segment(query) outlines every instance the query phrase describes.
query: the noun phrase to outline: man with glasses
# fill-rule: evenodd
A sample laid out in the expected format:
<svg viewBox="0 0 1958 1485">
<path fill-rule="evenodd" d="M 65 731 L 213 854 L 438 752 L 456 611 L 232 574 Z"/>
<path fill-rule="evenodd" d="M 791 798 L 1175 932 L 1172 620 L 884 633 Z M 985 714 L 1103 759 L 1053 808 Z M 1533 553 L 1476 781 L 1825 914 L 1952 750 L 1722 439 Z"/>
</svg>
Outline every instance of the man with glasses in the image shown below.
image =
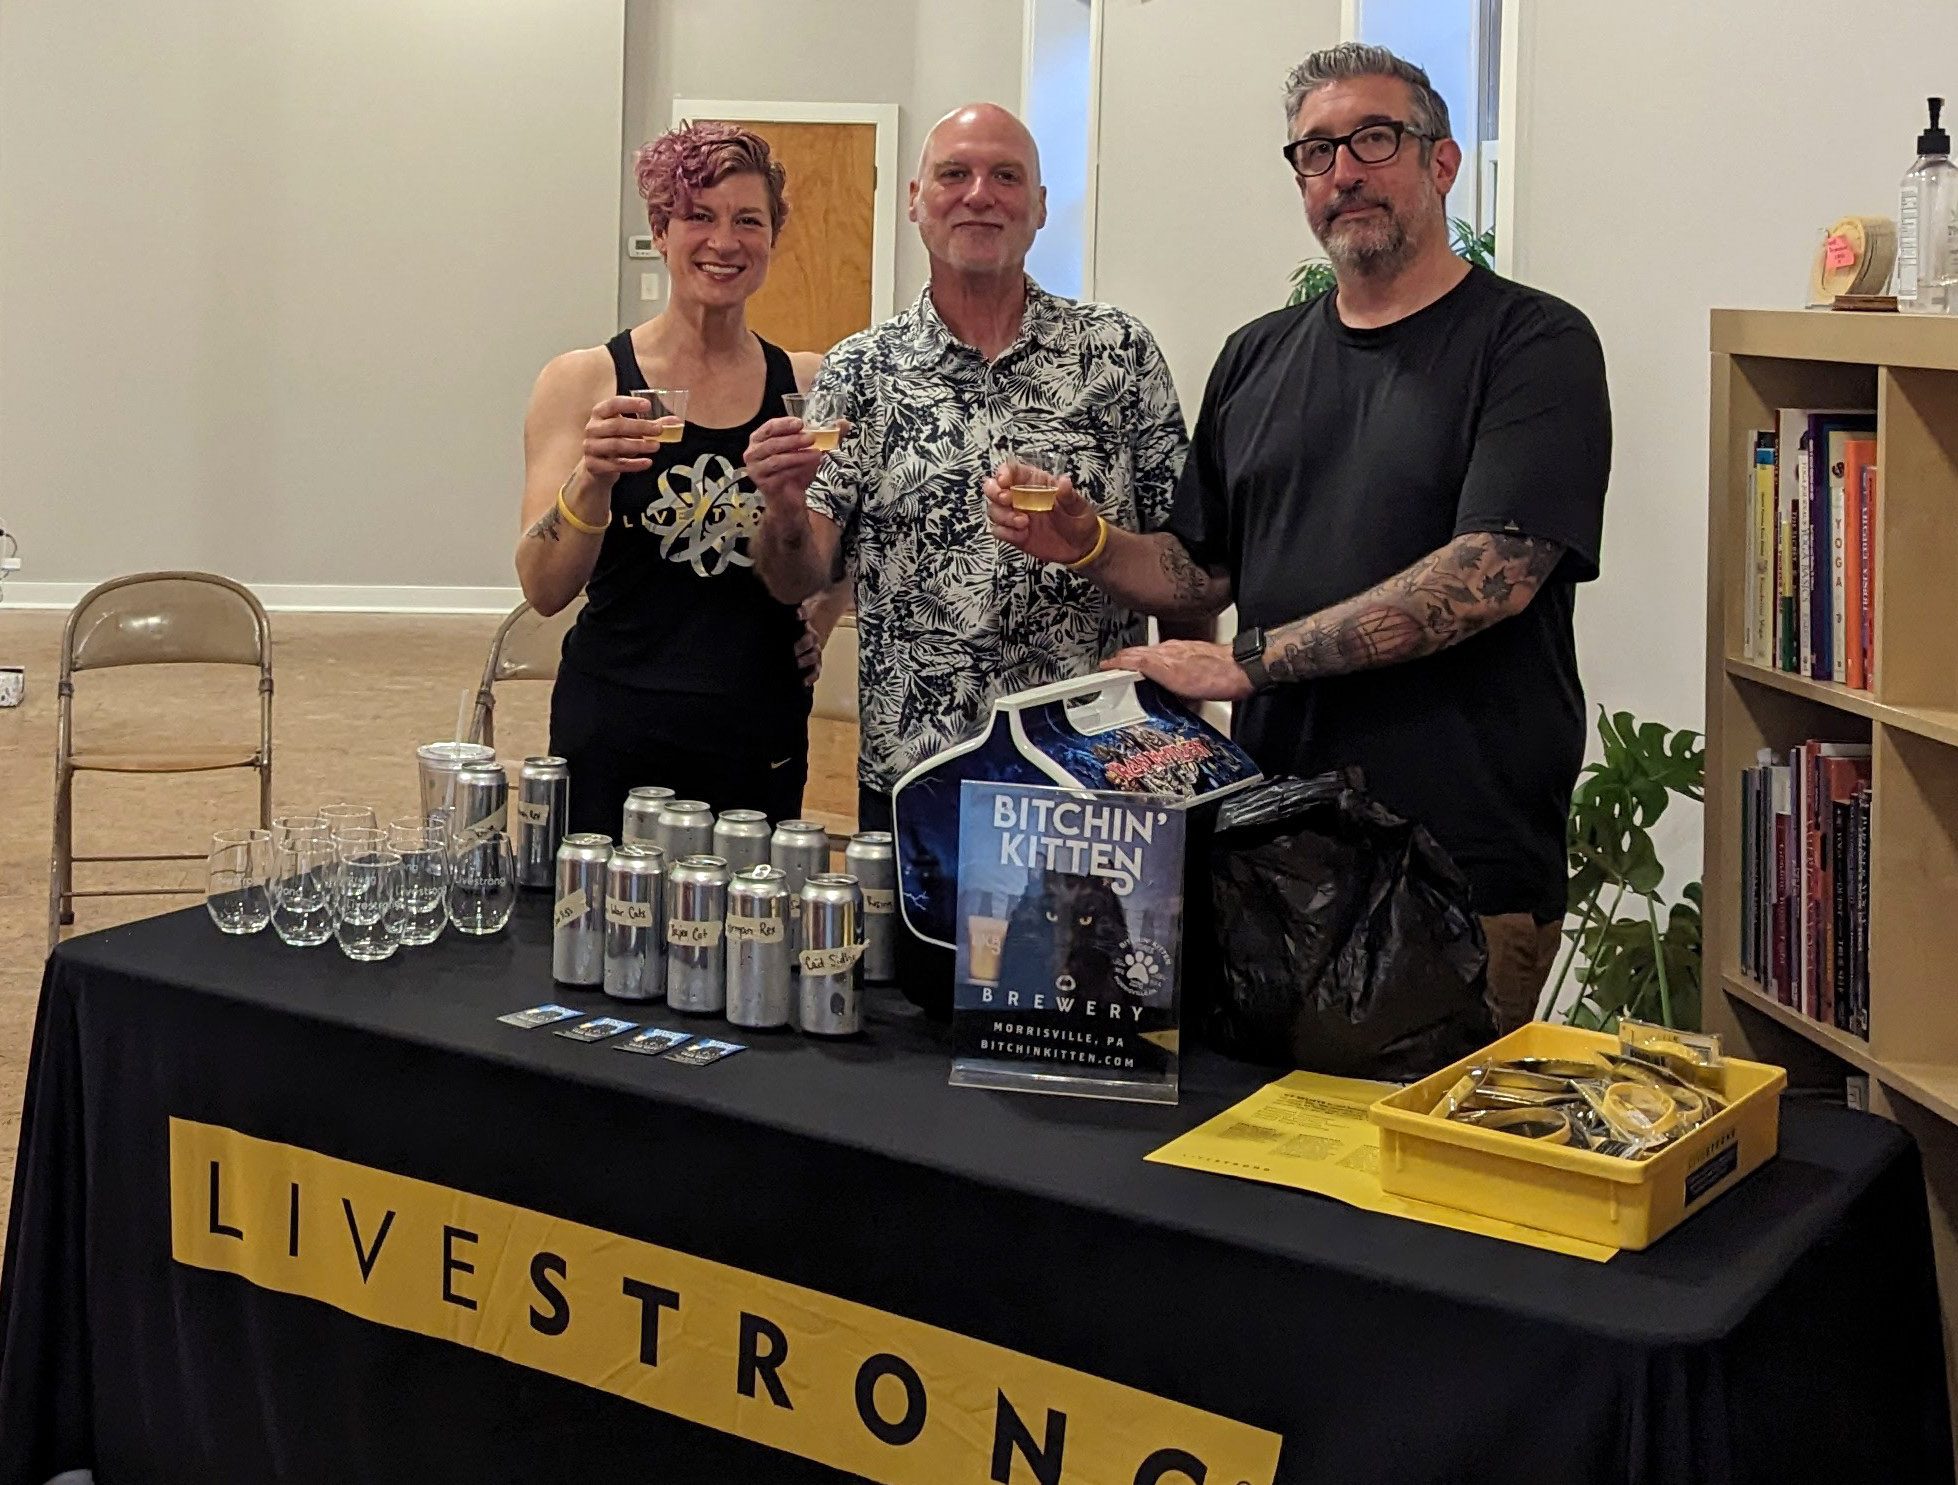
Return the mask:
<svg viewBox="0 0 1958 1485">
<path fill-rule="evenodd" d="M 1573 638 L 1574 585 L 1595 578 L 1610 457 L 1610 417 L 1602 350 L 1588 319 L 1570 305 L 1466 263 L 1451 251 L 1445 199 L 1462 163 L 1445 107 L 1423 71 L 1382 48 L 1350 43 L 1309 56 L 1288 79 L 1286 151 L 1311 227 L 1334 266 L 1336 291 L 1256 320 L 1230 337 L 1211 375 L 1168 529 L 1148 535 L 1116 530 L 1065 486 L 1051 516 L 1019 514 L 989 485 L 989 514 L 1000 538 L 1046 561 L 1077 564 L 1119 604 L 1165 617 L 1200 618 L 1237 603 L 1240 629 L 1233 646 L 1182 640 L 1120 652 L 1107 663 L 1139 670 L 1186 697 L 1236 702 L 1235 734 L 1266 771 L 1306 775 L 1355 764 L 1385 805 L 1425 825 L 1465 872 L 1488 938 L 1490 1010 L 1503 1031 L 1531 1018 L 1558 946 L 1566 893 L 1565 818 L 1585 745 L 1585 709 Z"/>
</svg>

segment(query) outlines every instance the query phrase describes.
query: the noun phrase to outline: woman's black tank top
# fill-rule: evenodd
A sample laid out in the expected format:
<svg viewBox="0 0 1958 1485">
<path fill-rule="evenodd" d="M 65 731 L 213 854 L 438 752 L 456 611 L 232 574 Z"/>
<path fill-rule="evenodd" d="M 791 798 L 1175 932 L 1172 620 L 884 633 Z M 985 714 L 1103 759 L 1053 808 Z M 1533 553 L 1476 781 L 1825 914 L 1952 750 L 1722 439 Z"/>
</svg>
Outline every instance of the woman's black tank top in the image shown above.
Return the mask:
<svg viewBox="0 0 1958 1485">
<path fill-rule="evenodd" d="M 756 425 L 784 414 L 783 395 L 797 390 L 790 358 L 777 346 L 761 340 L 767 369 L 760 409 L 738 428 L 710 428 L 688 421 L 679 442 L 661 446 L 650 469 L 620 476 L 612 493 L 613 519 L 587 587 L 588 603 L 564 642 L 563 666 L 645 692 L 648 711 L 634 729 L 651 727 L 674 743 L 782 754 L 804 746 L 810 698 L 792 653 L 804 629 L 795 609 L 771 598 L 753 570 L 750 546 L 758 531 L 762 501 L 744 467 L 744 451 Z M 608 343 L 621 395 L 647 385 L 626 330 Z"/>
</svg>

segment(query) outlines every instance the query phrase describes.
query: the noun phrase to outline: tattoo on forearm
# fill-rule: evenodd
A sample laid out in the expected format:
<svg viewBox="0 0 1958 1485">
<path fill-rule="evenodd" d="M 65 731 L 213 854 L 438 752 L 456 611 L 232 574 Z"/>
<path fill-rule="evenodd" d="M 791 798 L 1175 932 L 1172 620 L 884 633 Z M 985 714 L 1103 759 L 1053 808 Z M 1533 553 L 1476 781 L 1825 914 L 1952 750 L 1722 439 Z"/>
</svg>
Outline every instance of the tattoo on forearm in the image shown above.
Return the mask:
<svg viewBox="0 0 1958 1485">
<path fill-rule="evenodd" d="M 561 522 L 559 510 L 553 505 L 526 533 L 528 538 L 558 542 L 561 538 Z"/>
<path fill-rule="evenodd" d="M 1348 601 L 1274 631 L 1270 640 L 1277 656 L 1266 667 L 1274 680 L 1300 681 L 1378 667 L 1424 656 L 1452 645 L 1525 607 L 1563 555 L 1561 543 L 1498 533 L 1472 533 L 1460 537 L 1394 577 Z"/>
<path fill-rule="evenodd" d="M 1210 575 L 1193 561 L 1179 540 L 1172 536 L 1159 539 L 1159 558 L 1162 570 L 1169 582 L 1173 596 L 1180 602 L 1196 602 L 1204 597 L 1211 583 Z"/>
</svg>

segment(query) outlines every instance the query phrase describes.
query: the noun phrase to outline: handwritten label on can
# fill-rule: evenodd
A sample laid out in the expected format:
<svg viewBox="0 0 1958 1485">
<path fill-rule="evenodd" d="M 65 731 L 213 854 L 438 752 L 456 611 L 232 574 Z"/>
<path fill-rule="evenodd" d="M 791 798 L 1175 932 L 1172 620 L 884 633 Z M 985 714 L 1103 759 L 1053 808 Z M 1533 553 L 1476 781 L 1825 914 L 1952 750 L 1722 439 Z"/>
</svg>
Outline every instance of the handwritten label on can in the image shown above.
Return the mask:
<svg viewBox="0 0 1958 1485">
<path fill-rule="evenodd" d="M 558 900 L 555 907 L 553 918 L 554 929 L 562 929 L 586 913 L 589 907 L 588 895 L 584 889 L 577 889 L 566 896 Z"/>
<path fill-rule="evenodd" d="M 685 920 L 676 918 L 668 921 L 667 938 L 669 944 L 680 947 L 710 947 L 720 942 L 724 924 L 717 920 Z"/>
<path fill-rule="evenodd" d="M 516 808 L 518 817 L 521 822 L 529 825 L 538 826 L 547 825 L 549 817 L 549 805 L 543 802 L 519 801 Z"/>
<path fill-rule="evenodd" d="M 505 809 L 500 809 L 455 831 L 452 847 L 452 851 L 465 851 L 479 847 L 487 843 L 495 836 L 505 831 L 507 817 Z"/>
<path fill-rule="evenodd" d="M 889 915 L 896 912 L 896 894 L 894 890 L 864 888 L 863 893 L 864 907 L 865 913 Z"/>
<path fill-rule="evenodd" d="M 625 928 L 648 929 L 653 926 L 653 904 L 649 902 L 635 902 L 615 897 L 608 897 L 604 914 L 609 923 Z"/>
<path fill-rule="evenodd" d="M 784 941 L 786 925 L 782 920 L 741 916 L 729 916 L 726 924 L 727 936 L 731 942 L 777 943 Z"/>
<path fill-rule="evenodd" d="M 800 956 L 803 973 L 816 976 L 830 976 L 843 974 L 851 971 L 865 952 L 865 944 L 852 944 L 829 949 L 804 949 Z"/>
</svg>

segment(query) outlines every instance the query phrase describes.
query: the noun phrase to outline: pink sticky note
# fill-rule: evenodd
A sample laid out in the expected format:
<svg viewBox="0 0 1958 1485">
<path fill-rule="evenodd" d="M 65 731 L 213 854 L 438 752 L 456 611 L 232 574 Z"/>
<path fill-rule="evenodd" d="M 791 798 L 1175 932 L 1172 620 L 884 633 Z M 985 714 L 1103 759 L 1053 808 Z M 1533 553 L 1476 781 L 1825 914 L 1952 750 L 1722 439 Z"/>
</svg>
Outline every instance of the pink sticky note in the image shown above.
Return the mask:
<svg viewBox="0 0 1958 1485">
<path fill-rule="evenodd" d="M 1853 246 L 1847 238 L 1838 233 L 1827 237 L 1825 244 L 1826 264 L 1831 269 L 1841 269 L 1853 265 L 1856 260 L 1856 254 Z"/>
</svg>

